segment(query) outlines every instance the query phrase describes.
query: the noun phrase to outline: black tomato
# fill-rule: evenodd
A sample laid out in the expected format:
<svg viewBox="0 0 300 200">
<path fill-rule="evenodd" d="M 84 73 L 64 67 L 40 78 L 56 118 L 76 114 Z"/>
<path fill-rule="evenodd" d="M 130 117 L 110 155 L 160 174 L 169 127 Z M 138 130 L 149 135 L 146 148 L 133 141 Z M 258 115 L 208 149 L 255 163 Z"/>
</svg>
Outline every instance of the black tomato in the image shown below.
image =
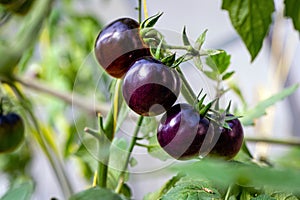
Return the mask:
<svg viewBox="0 0 300 200">
<path fill-rule="evenodd" d="M 15 13 L 16 14 L 22 15 L 26 15 L 28 13 L 32 6 L 34 2 L 34 0 L 25 0 L 22 4 L 11 9 L 11 11 Z"/>
<path fill-rule="evenodd" d="M 205 118 L 201 118 L 199 114 L 191 105 L 187 104 L 176 104 L 164 114 L 158 127 L 157 136 L 158 141 L 160 145 L 168 154 L 177 159 L 184 159 L 196 156 L 198 156 L 198 154 L 208 130 L 209 126 L 209 121 Z"/>
<path fill-rule="evenodd" d="M 34 0 L 0 0 L 0 4 L 1 4 L 5 5 L 8 10 L 16 14 L 21 15 L 26 15 L 30 9 L 34 2 Z"/>
<path fill-rule="evenodd" d="M 215 145 L 209 154 L 213 156 L 220 157 L 221 157 L 228 160 L 233 158 L 239 151 L 242 145 L 244 136 L 243 129 L 242 125 L 238 119 L 233 119 L 226 122 L 228 123 L 228 124 L 231 129 L 226 128 L 222 127 L 220 129 L 220 135 Z M 230 114 L 226 116 L 234 116 Z"/>
<path fill-rule="evenodd" d="M 0 115 L 0 153 L 9 152 L 13 151 L 14 150 L 20 145 L 24 138 L 24 125 L 23 121 L 19 115 L 14 113 L 10 113 L 6 115 Z"/>
<path fill-rule="evenodd" d="M 97 38 L 95 44 L 95 54 L 98 61 L 101 66 L 105 69 L 107 73 L 116 78 L 122 78 L 128 70 L 133 62 L 139 58 L 145 56 L 150 56 L 151 54 L 149 49 L 144 43 L 140 36 L 139 31 L 139 23 L 132 19 L 128 18 L 122 18 L 114 21 L 102 29 Z"/>
<path fill-rule="evenodd" d="M 181 86 L 181 82 L 179 77 L 176 71 L 167 67 L 167 66 L 151 57 L 145 57 L 136 61 L 125 75 L 122 87 L 123 95 L 126 102 L 131 109 L 137 113 L 144 116 L 154 116 L 162 113 L 169 109 L 175 102 L 180 92 Z"/>
</svg>

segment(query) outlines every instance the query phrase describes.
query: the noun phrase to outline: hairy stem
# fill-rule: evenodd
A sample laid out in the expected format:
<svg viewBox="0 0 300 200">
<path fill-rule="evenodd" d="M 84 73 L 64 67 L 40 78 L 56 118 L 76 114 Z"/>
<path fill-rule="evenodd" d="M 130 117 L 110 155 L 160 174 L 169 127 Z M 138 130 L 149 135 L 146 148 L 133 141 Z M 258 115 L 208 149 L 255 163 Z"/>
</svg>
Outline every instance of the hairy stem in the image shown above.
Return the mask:
<svg viewBox="0 0 300 200">
<path fill-rule="evenodd" d="M 194 92 L 184 75 L 179 67 L 176 68 L 176 69 L 178 72 L 180 76 L 183 83 L 182 90 L 181 89 L 182 94 L 185 98 L 189 104 L 193 105 L 196 102 L 197 98 L 197 97 Z"/>
<path fill-rule="evenodd" d="M 109 162 L 110 153 L 109 151 L 110 147 L 110 143 L 113 141 L 115 133 L 117 120 L 118 116 L 119 108 L 118 103 L 119 105 L 119 101 L 120 95 L 119 97 L 121 86 L 121 80 L 115 80 L 116 82 L 115 87 L 115 91 L 113 99 L 113 103 L 104 123 L 106 124 L 103 124 L 102 116 L 98 114 L 99 124 L 99 133 L 101 137 L 100 136 L 99 144 L 100 148 L 99 155 L 101 159 L 101 160 L 98 161 L 98 185 L 101 187 L 105 188 L 107 185 L 108 166 Z"/>
<path fill-rule="evenodd" d="M 117 186 L 115 190 L 116 193 L 119 193 L 121 190 L 125 180 L 124 179 L 125 175 L 130 159 L 131 154 L 135 145 L 136 145 L 137 137 L 138 134 L 144 117 L 142 116 L 139 117 L 139 118 L 135 129 L 129 146 L 127 155 L 126 156 L 125 165 L 124 165 L 120 175 L 119 178 Z"/>
</svg>

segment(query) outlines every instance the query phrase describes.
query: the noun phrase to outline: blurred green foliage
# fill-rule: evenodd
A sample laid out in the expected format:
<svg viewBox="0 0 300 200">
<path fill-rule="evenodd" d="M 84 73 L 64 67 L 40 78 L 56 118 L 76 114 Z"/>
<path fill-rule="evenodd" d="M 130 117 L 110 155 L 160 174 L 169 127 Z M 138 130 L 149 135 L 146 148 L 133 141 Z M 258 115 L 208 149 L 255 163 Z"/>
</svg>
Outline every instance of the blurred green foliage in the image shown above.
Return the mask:
<svg viewBox="0 0 300 200">
<path fill-rule="evenodd" d="M 100 83 L 102 92 L 95 93 L 99 77 L 98 76 L 102 69 L 96 65 L 94 61 L 93 47 L 96 36 L 101 29 L 102 23 L 96 15 L 87 10 L 79 13 L 76 9 L 76 1 L 62 0 L 64 1 L 53 1 L 49 14 L 45 19 L 37 37 L 31 38 L 34 42 L 34 45 L 28 45 L 24 52 L 20 52 L 21 58 L 14 71 L 14 75 L 18 77 L 27 77 L 35 81 L 39 81 L 57 91 L 64 92 L 71 95 L 73 92 L 78 95 L 93 97 L 94 94 L 97 102 L 105 102 L 109 94 L 109 88 L 110 78 L 104 73 Z M 59 148 L 59 154 L 66 159 L 77 159 L 85 175 L 90 178 L 95 169 L 91 169 L 84 157 L 90 154 L 86 150 L 83 156 L 79 157 L 75 155 L 78 148 L 82 146 L 81 139 L 83 130 L 78 129 L 84 125 L 91 124 L 96 125 L 96 120 L 95 115 L 91 115 L 84 112 L 76 112 L 76 108 L 60 99 L 51 97 L 42 93 L 36 93 L 26 96 L 32 104 L 42 129 L 49 133 L 50 140 L 53 140 Z M 28 170 L 34 150 L 35 144 L 33 133 L 31 133 L 32 129 L 27 128 L 27 142 L 14 153 L 0 155 L 0 172 L 8 174 L 11 185 L 21 177 L 32 177 Z M 20 28 L 26 24 L 30 26 L 30 15 L 35 18 L 33 9 L 28 10 L 29 13 L 17 14 L 7 5 L 0 5 L 0 42 L 1 48 L 6 46 L 19 45 L 15 39 L 23 30 Z M 17 103 L 12 109 L 22 113 L 23 111 L 19 110 L 22 106 L 18 104 L 17 98 L 9 87 L 2 85 L 0 89 L 4 91 L 3 96 L 7 96 Z M 73 119 L 73 109 L 75 109 L 76 115 Z M 27 93 L 22 87 L 18 87 L 22 91 Z M 6 49 L 8 55 L 11 49 Z M 30 122 L 26 126 L 33 126 Z M 7 55 L 1 55 L 2 58 Z"/>
</svg>

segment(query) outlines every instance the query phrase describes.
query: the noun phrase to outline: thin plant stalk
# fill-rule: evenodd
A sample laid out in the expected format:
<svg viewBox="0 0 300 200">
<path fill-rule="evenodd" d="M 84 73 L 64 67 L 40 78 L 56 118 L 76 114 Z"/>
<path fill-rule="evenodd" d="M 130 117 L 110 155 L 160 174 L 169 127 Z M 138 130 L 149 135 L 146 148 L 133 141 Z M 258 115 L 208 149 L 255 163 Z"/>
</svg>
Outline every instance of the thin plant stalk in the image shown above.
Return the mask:
<svg viewBox="0 0 300 200">
<path fill-rule="evenodd" d="M 139 118 L 135 129 L 129 146 L 127 155 L 126 156 L 125 165 L 124 165 L 120 175 L 119 178 L 117 186 L 115 190 L 116 193 L 119 193 L 121 190 L 123 186 L 125 179 L 125 174 L 130 160 L 131 154 L 135 145 L 136 145 L 137 137 L 138 134 L 142 123 L 144 118 L 145 117 L 141 116 Z"/>
</svg>

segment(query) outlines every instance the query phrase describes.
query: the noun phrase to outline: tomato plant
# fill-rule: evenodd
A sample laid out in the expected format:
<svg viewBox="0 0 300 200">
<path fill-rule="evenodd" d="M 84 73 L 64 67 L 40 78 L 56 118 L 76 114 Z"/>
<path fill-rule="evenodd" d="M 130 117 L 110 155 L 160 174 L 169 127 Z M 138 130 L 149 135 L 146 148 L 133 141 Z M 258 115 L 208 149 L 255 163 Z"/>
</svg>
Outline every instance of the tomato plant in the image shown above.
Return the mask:
<svg viewBox="0 0 300 200">
<path fill-rule="evenodd" d="M 173 200 L 182 199 L 267 200 L 300 199 L 300 179 L 299 138 L 287 134 L 293 130 L 286 130 L 285 137 L 277 138 L 271 132 L 277 129 L 276 122 L 270 123 L 274 104 L 292 95 L 298 90 L 299 80 L 284 86 L 292 60 L 289 55 L 291 42 L 286 42 L 285 51 L 277 51 L 277 47 L 289 40 L 287 35 L 283 41 L 276 40 L 280 32 L 278 16 L 292 24 L 298 35 L 300 30 L 300 7 L 296 0 L 286 0 L 281 4 L 283 12 L 278 11 L 273 0 L 221 1 L 221 8 L 228 16 L 237 39 L 245 44 L 238 47 L 239 51 L 233 51 L 224 44 L 208 49 L 211 30 L 204 30 L 194 39 L 188 36 L 189 28 L 181 24 L 181 10 L 174 21 L 184 29 L 181 33 L 167 31 L 159 26 L 160 22 L 169 23 L 168 14 L 155 10 L 148 16 L 149 1 L 136 0 L 135 17 L 122 15 L 110 20 L 104 20 L 91 11 L 77 10 L 81 5 L 74 1 L 34 0 L 0 0 L 0 148 L 0 182 L 5 182 L 4 188 L 0 187 L 1 200 L 52 199 L 82 200 L 87 199 L 116 199 Z M 239 81 L 243 67 L 234 66 L 240 51 L 248 50 L 252 64 L 265 55 L 260 53 L 267 43 L 272 44 L 268 49 L 278 63 L 272 86 L 261 94 L 242 87 Z M 271 145 L 285 145 L 288 150 L 272 157 L 265 153 Z M 246 78 L 248 84 L 254 83 L 256 79 L 249 74 Z M 255 75 L 259 75 L 266 66 L 255 68 Z M 249 94 L 256 97 L 255 104 L 249 104 Z M 163 182 L 152 174 L 159 172 Z M 47 160 L 47 167 L 43 167 L 41 160 Z M 96 3 L 85 2 L 98 9 Z M 284 117 L 280 114 L 277 118 L 282 122 Z M 195 26 L 200 22 L 196 20 L 191 22 Z M 175 44 L 172 35 L 177 35 Z M 146 186 L 150 179 L 152 186 Z M 295 106 L 292 113 L 297 114 Z M 240 57 L 244 62 L 248 58 Z M 142 179 L 148 174 L 147 180 Z"/>
</svg>

